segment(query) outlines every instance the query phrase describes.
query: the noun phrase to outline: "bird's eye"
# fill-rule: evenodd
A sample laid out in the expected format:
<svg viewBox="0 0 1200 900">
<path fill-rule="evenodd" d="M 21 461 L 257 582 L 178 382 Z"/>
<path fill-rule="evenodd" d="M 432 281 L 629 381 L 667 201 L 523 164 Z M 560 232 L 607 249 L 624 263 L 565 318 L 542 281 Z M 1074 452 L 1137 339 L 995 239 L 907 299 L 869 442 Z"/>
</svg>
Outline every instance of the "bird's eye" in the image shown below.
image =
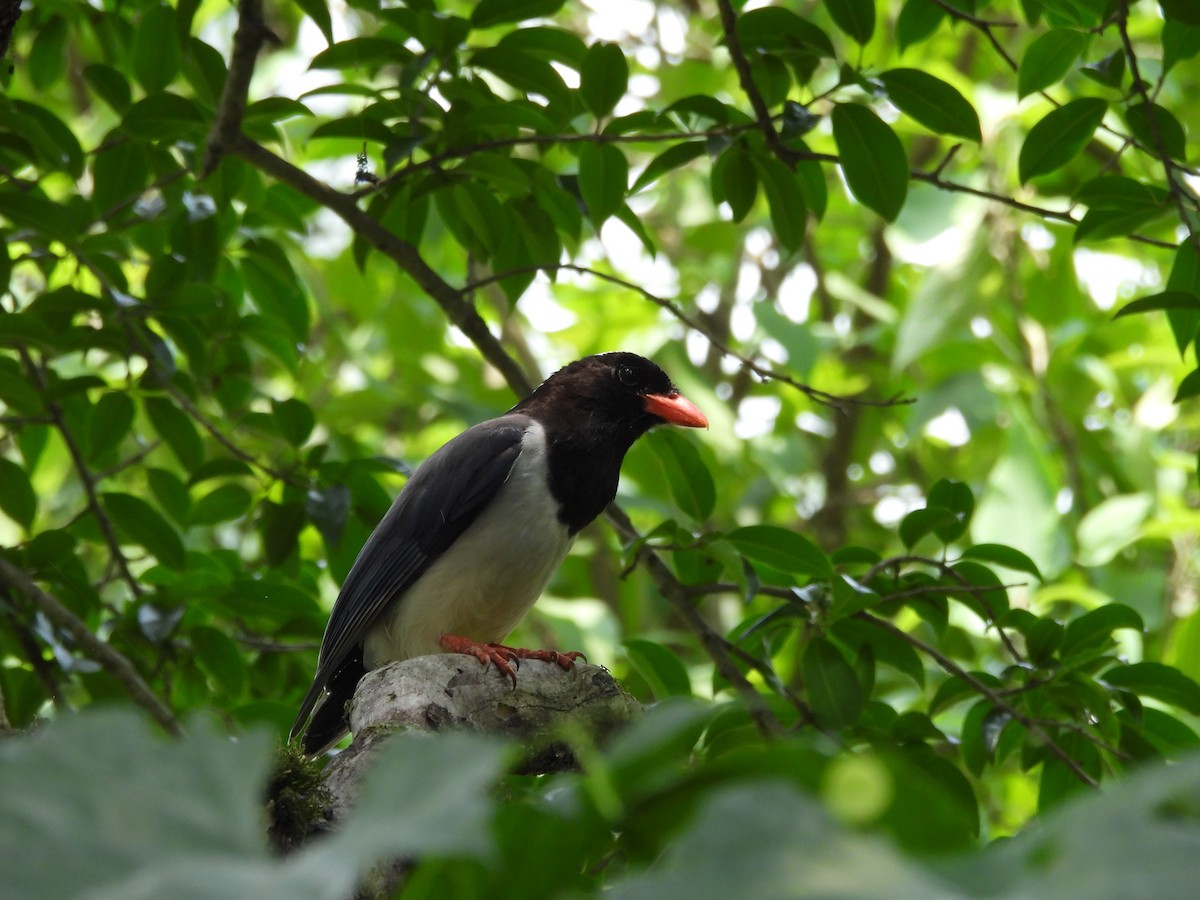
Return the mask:
<svg viewBox="0 0 1200 900">
<path fill-rule="evenodd" d="M 624 385 L 632 387 L 638 385 L 640 381 L 638 374 L 631 366 L 623 365 L 616 368 L 616 375 L 619 381 Z"/>
</svg>

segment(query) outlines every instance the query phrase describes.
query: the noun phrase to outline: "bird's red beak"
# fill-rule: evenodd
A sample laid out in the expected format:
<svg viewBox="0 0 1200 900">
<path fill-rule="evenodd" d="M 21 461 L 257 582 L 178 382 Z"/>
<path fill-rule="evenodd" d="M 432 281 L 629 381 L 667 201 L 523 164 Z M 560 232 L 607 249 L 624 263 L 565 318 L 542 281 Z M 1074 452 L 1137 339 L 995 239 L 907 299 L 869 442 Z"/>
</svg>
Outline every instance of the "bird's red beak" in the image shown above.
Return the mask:
<svg viewBox="0 0 1200 900">
<path fill-rule="evenodd" d="M 644 397 L 644 406 L 646 411 L 663 419 L 669 423 L 686 427 L 708 427 L 708 421 L 700 409 L 676 391 L 670 394 L 649 394 Z"/>
</svg>

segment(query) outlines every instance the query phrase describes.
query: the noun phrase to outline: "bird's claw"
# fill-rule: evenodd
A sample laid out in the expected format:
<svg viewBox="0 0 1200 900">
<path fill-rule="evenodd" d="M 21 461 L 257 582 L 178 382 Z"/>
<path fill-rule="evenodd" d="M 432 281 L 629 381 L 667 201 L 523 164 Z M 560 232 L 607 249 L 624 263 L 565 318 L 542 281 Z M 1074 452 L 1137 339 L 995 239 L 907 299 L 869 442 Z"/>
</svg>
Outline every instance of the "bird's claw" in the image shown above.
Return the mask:
<svg viewBox="0 0 1200 900">
<path fill-rule="evenodd" d="M 586 663 L 586 655 L 577 651 L 535 650 L 511 647 L 496 643 L 483 643 L 454 635 L 446 634 L 441 637 L 440 644 L 444 649 L 473 656 L 486 666 L 490 661 L 502 675 L 509 678 L 515 690 L 516 682 L 515 668 L 519 669 L 521 659 L 530 659 L 554 663 L 565 671 L 573 670 L 576 659 L 583 659 Z"/>
</svg>

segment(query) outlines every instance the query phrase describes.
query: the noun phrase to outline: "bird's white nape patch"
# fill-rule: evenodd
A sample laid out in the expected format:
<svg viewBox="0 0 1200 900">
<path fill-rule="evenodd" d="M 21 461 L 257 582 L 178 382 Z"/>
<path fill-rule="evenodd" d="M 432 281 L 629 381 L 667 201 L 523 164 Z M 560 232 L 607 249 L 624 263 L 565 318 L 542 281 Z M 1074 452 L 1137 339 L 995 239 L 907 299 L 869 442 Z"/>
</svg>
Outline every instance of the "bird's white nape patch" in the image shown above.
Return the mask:
<svg viewBox="0 0 1200 900">
<path fill-rule="evenodd" d="M 543 426 L 533 421 L 524 432 L 521 451 L 504 485 L 477 519 L 400 598 L 364 641 L 364 663 L 371 670 L 389 662 L 440 651 L 439 637 L 447 632 L 485 642 L 499 642 L 517 625 L 551 580 L 573 542 L 566 527 L 558 518 L 559 505 L 549 490 L 547 448 Z"/>
</svg>

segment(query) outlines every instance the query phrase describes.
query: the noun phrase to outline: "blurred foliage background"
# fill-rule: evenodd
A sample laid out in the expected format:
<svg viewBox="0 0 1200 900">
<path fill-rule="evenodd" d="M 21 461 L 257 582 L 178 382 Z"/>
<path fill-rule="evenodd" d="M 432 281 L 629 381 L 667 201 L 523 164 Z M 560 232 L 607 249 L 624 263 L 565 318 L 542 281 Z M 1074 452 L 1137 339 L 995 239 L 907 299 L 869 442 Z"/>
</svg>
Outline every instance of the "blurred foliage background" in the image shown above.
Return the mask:
<svg viewBox="0 0 1200 900">
<path fill-rule="evenodd" d="M 1200 15 L 1187 0 L 809 0 L 793 3 L 304 0 L 294 4 L 45 0 L 27 9 L 5 3 L 8 66 L 0 106 L 0 727 L 19 733 L 90 706 L 135 703 L 171 734 L 199 710 L 216 714 L 221 731 L 284 734 L 310 680 L 327 611 L 354 556 L 413 466 L 467 425 L 501 412 L 544 375 L 578 356 L 618 348 L 653 356 L 712 420 L 707 434 L 653 433 L 630 453 L 613 516 L 588 528 L 513 643 L 582 649 L 655 709 L 636 737 L 580 778 L 522 784 L 485 805 L 488 833 L 342 855 L 337 884 L 273 872 L 281 895 L 337 896 L 384 850 L 428 855 L 405 890 L 495 896 L 519 874 L 529 893 L 756 889 L 770 897 L 817 888 L 788 866 L 797 848 L 779 829 L 802 814 L 866 860 L 854 897 L 908 883 L 923 896 L 1052 894 L 1037 848 L 1018 844 L 1007 881 L 935 874 L 904 858 L 974 851 L 1079 793 L 1200 744 L 1196 355 L 1200 276 L 1196 185 Z M 1146 831 L 1168 821 L 1158 894 L 1171 897 L 1195 862 L 1196 804 L 1156 805 L 1171 776 L 1150 771 L 1122 794 Z M 720 819 L 745 823 L 754 863 L 722 879 L 697 866 Z M 57 780 L 10 779 L 14 811 L 85 779 L 87 760 L 51 753 Z M 13 861 L 54 830 L 11 816 Z M 1128 830 L 1108 806 L 1051 820 Z M 37 756 L 52 727 L 0 750 Z M 158 853 L 161 878 L 186 878 L 187 866 Z M 538 861 L 515 871 L 514 829 Z M 1112 850 L 1067 872 L 1120 867 Z M 789 780 L 799 793 L 762 793 L 763 778 Z M 999 857 L 971 857 L 977 870 L 995 872 Z"/>
</svg>

